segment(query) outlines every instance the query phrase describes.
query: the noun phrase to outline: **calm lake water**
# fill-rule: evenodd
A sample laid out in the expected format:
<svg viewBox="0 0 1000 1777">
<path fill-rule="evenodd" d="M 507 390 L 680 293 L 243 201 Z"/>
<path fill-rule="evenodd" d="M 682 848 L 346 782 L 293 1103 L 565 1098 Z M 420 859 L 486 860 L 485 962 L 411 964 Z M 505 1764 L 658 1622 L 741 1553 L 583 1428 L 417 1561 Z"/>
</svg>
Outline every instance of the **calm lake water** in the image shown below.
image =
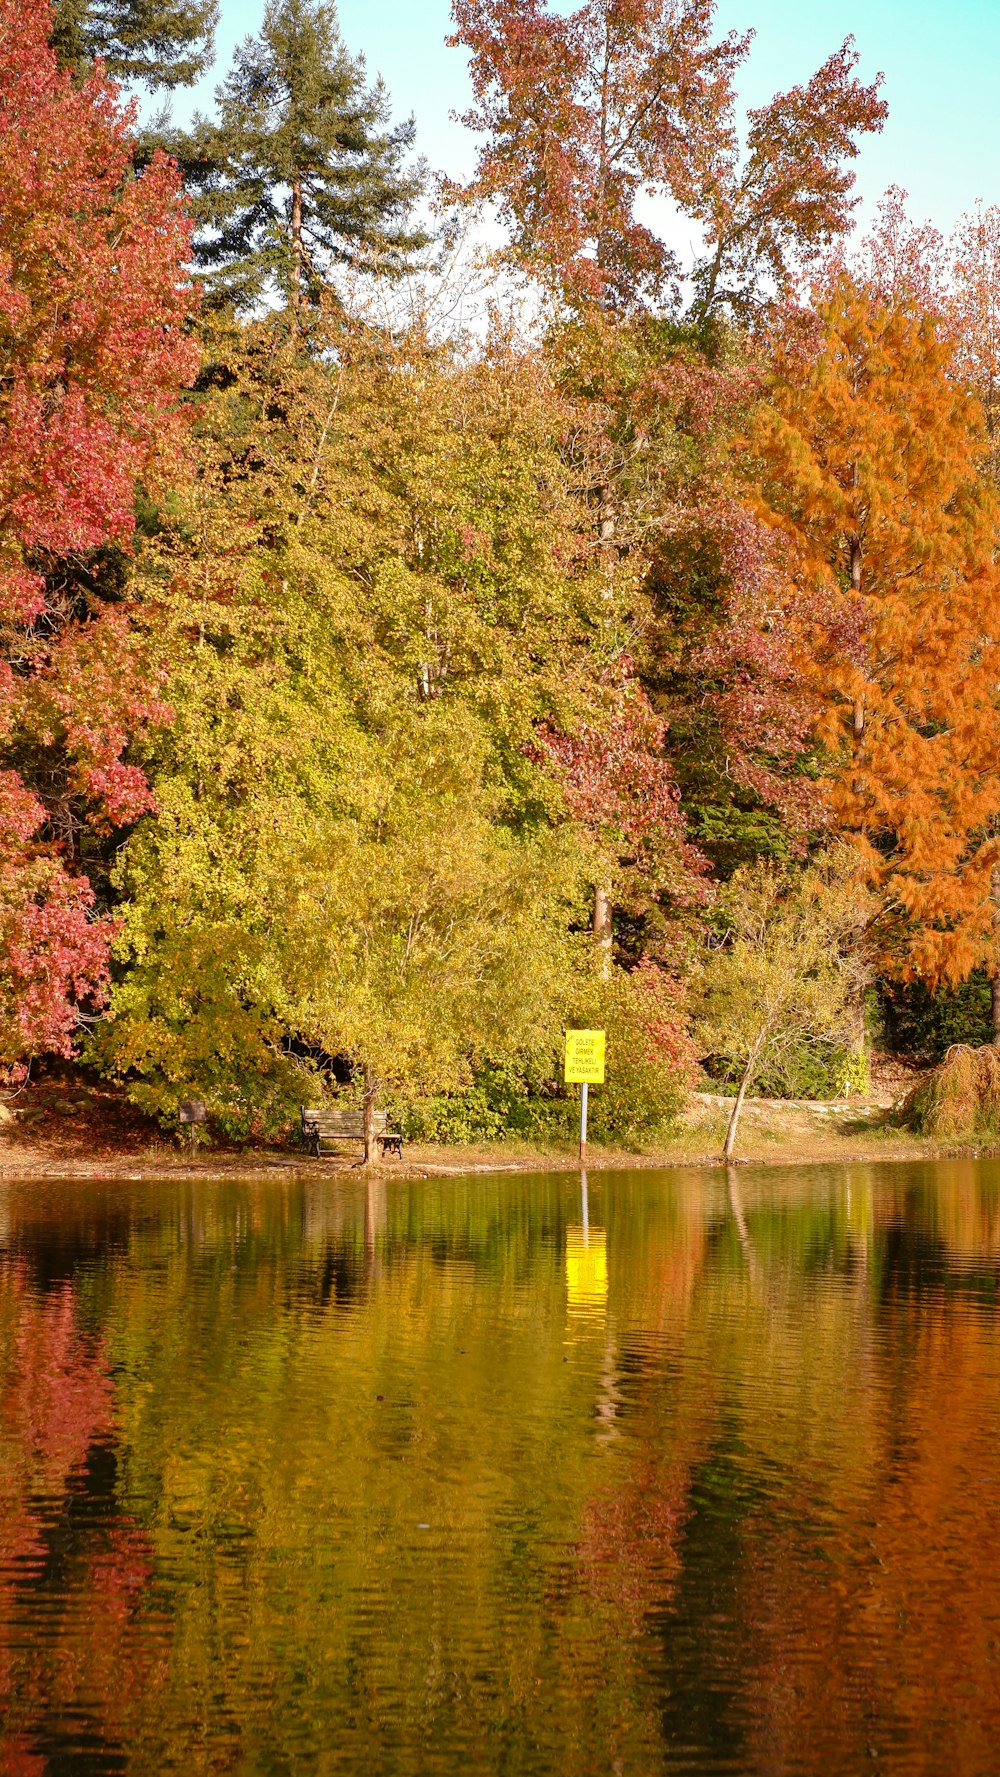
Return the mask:
<svg viewBox="0 0 1000 1777">
<path fill-rule="evenodd" d="M 0 1768 L 9 1773 L 558 1773 L 997 1773 L 1000 1765 L 1000 1165 L 965 1162 L 821 1169 L 591 1174 L 585 1203 L 574 1174 L 364 1183 L 310 1179 L 0 1185 Z"/>
</svg>

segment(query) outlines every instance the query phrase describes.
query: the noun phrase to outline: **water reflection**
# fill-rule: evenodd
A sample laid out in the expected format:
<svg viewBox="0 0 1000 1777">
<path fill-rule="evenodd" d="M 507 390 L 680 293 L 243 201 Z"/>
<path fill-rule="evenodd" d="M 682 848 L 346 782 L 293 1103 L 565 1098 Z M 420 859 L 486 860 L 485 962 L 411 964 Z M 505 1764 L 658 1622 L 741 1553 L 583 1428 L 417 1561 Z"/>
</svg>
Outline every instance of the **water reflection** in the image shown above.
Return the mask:
<svg viewBox="0 0 1000 1777">
<path fill-rule="evenodd" d="M 571 1773 L 684 1771 L 992 1772 L 1000 1720 L 1000 1613 L 991 1560 L 1000 1507 L 1000 1167 L 957 1162 L 917 1167 L 483 1178 L 392 1183 L 381 1179 L 3 1187 L 0 1222 L 0 1770 L 27 1773 L 203 1770 Z"/>
</svg>

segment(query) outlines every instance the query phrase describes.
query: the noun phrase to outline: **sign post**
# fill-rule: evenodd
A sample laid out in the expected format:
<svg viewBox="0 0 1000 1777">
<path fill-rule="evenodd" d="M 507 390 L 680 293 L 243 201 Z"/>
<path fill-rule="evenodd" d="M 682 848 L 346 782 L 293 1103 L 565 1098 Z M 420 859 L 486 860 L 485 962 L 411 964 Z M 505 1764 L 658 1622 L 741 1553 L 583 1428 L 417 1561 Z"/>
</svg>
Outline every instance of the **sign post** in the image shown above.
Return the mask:
<svg viewBox="0 0 1000 1777">
<path fill-rule="evenodd" d="M 578 1083 L 581 1087 L 580 1110 L 580 1166 L 586 1166 L 588 1091 L 589 1084 L 603 1084 L 605 1077 L 605 1030 L 571 1030 L 566 1033 L 564 1080 L 568 1083 Z"/>
<path fill-rule="evenodd" d="M 190 1154 L 194 1155 L 197 1141 L 195 1129 L 195 1125 L 207 1120 L 206 1104 L 202 1101 L 180 1101 L 178 1109 L 178 1119 L 180 1124 L 188 1126 Z"/>
</svg>

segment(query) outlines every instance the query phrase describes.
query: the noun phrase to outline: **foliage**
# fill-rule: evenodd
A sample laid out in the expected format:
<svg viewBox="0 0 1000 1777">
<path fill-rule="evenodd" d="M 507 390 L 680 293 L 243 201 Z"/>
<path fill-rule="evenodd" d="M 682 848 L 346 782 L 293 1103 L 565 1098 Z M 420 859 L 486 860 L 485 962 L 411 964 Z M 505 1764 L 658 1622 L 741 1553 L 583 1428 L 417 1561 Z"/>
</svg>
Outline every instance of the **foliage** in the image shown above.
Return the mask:
<svg viewBox="0 0 1000 1777">
<path fill-rule="evenodd" d="M 905 290 L 889 301 L 838 270 L 818 303 L 815 319 L 793 320 L 776 343 L 772 397 L 757 417 L 752 436 L 761 514 L 785 556 L 785 614 L 800 640 L 803 674 L 817 701 L 817 734 L 828 754 L 829 811 L 836 829 L 852 836 L 870 876 L 896 913 L 891 934 L 897 966 L 931 981 L 958 981 L 992 944 L 991 877 L 997 850 L 990 829 L 1000 809 L 1000 712 L 996 698 L 1000 645 L 995 621 L 997 500 L 979 468 L 984 442 L 981 411 L 956 373 L 953 343 L 937 316 L 920 311 Z"/>
<path fill-rule="evenodd" d="M 852 73 L 857 61 L 849 38 L 804 87 L 792 88 L 750 114 L 745 162 L 740 166 L 734 100 L 734 75 L 748 52 L 750 36 L 713 39 L 715 0 L 590 0 L 566 15 L 549 11 L 543 0 L 454 0 L 455 43 L 470 51 L 475 104 L 463 121 L 485 138 L 468 195 L 496 202 L 516 259 L 575 299 L 593 297 L 620 311 L 677 300 L 680 265 L 671 248 L 638 215 L 640 196 L 668 199 L 707 229 L 706 255 L 695 269 L 696 313 L 703 322 L 716 304 L 742 315 L 754 306 L 762 273 L 784 294 L 802 263 L 848 231 L 854 206 L 850 170 L 860 135 L 880 128 L 887 110 L 875 84 L 866 88 Z"/>
<path fill-rule="evenodd" d="M 412 121 L 390 128 L 387 95 L 381 81 L 366 87 L 363 59 L 350 57 L 340 40 L 333 6 L 322 0 L 268 0 L 260 33 L 237 48 L 232 69 L 217 93 L 218 121 L 196 116 L 190 134 L 166 138 L 183 165 L 196 224 L 195 251 L 209 303 L 251 313 L 278 296 L 296 309 L 304 300 L 316 301 L 338 266 L 384 273 L 402 267 L 426 238 L 408 219 L 421 187 L 422 173 L 403 166 L 415 134 Z"/>
<path fill-rule="evenodd" d="M 465 116 L 466 125 L 485 136 L 471 193 L 496 201 L 519 257 L 534 269 L 552 274 L 572 294 L 597 295 L 627 309 L 639 296 L 655 300 L 678 272 L 671 250 L 636 217 L 636 201 L 643 190 L 683 199 L 700 188 L 706 165 L 732 145 L 732 79 L 748 43 L 732 34 L 719 43 L 711 42 L 714 0 L 678 5 L 675 0 L 592 0 L 563 17 L 534 0 L 454 0 L 455 44 L 470 50 L 475 106 Z"/>
<path fill-rule="evenodd" d="M 4 366 L 0 405 L 0 776 L 4 814 L 0 844 L 0 1064 L 12 1065 L 37 1048 L 68 1053 L 80 1006 L 103 994 L 111 923 L 91 918 L 95 894 L 78 864 L 98 838 L 151 806 L 146 780 L 123 756 L 132 736 L 166 714 L 154 678 L 136 645 L 125 606 L 102 602 L 101 550 L 129 543 L 136 481 L 170 454 L 177 391 L 193 364 L 183 329 L 190 308 L 182 269 L 189 239 L 174 170 L 158 155 L 141 178 L 131 178 L 131 120 L 102 74 L 92 74 L 78 87 L 59 69 L 47 41 L 49 10 L 34 0 L 26 7 L 0 6 L 0 161 L 4 190 L 0 230 L 0 313 Z"/>
<path fill-rule="evenodd" d="M 953 244 L 953 271 L 949 318 L 955 337 L 958 369 L 981 403 L 988 442 L 986 468 L 995 485 L 1000 481 L 1000 207 L 981 205 L 961 220 Z"/>
<path fill-rule="evenodd" d="M 817 814 L 811 708 L 791 638 L 774 620 L 777 586 L 769 532 L 750 510 L 734 466 L 732 441 L 745 432 L 761 392 L 761 365 L 754 349 L 730 330 L 715 328 L 710 352 L 694 330 L 645 315 L 617 321 L 592 309 L 553 330 L 549 349 L 572 407 L 568 446 L 571 469 L 586 487 L 597 535 L 594 547 L 606 572 L 628 580 L 630 625 L 624 660 L 609 672 L 609 696 L 625 697 L 622 717 L 644 692 L 662 737 L 659 749 L 664 792 L 673 793 L 684 841 L 726 872 L 762 851 L 785 857 L 801 848 Z M 618 861 L 616 891 L 634 908 L 642 900 L 639 870 L 624 882 Z M 689 851 L 688 869 L 704 869 Z"/>
<path fill-rule="evenodd" d="M 547 753 L 564 786 L 569 810 L 593 835 L 608 859 L 603 879 L 630 913 L 642 913 L 661 897 L 675 913 L 703 898 L 704 859 L 689 842 L 672 765 L 665 749 L 667 726 L 654 712 L 643 688 L 635 681 L 629 661 L 622 660 L 608 677 L 605 707 L 595 725 L 584 723 L 568 735 L 543 722 L 538 731 L 543 755 Z"/>
<path fill-rule="evenodd" d="M 542 1139 L 569 1133 L 573 1106 L 566 1097 L 546 1090 L 545 1070 L 532 1069 L 530 1060 L 506 1056 L 499 1060 L 485 1060 L 475 1067 L 469 1085 L 458 1092 L 406 1097 L 402 1113 L 407 1133 L 411 1140 L 439 1142 L 447 1144 Z"/>
<path fill-rule="evenodd" d="M 606 1081 L 589 1096 L 588 1125 L 590 1136 L 598 1142 L 638 1143 L 668 1131 L 676 1122 L 694 1075 L 694 1048 L 685 1029 L 683 994 L 676 979 L 649 962 L 629 972 L 619 969 L 590 989 L 590 996 L 574 1014 L 580 1028 L 605 1028 L 607 1034 Z"/>
<path fill-rule="evenodd" d="M 605 1084 L 590 1091 L 587 1129 L 592 1140 L 607 1144 L 640 1144 L 668 1132 L 675 1124 L 693 1075 L 693 1050 L 683 1028 L 683 1008 L 677 982 L 648 964 L 630 973 L 616 969 L 608 980 L 581 978 L 567 1016 L 575 1027 L 605 1029 L 607 1037 L 607 1075 Z M 521 1140 L 565 1142 L 578 1131 L 579 1107 L 576 1091 L 562 1084 L 562 1048 L 487 1060 L 475 1069 L 468 1088 L 449 1094 L 409 1098 L 405 1111 L 406 1126 L 414 1138 L 447 1142 Z"/>
<path fill-rule="evenodd" d="M 762 1069 L 755 1083 L 755 1090 L 762 1098 L 825 1101 L 843 1096 L 846 1091 L 866 1091 L 871 1081 L 867 1053 L 831 1039 L 806 1035 L 784 1050 L 771 1064 Z M 731 1058 L 705 1057 L 702 1064 L 716 1088 L 736 1096 L 742 1073 L 739 1063 Z"/>
<path fill-rule="evenodd" d="M 750 112 L 743 165 L 728 144 L 715 156 L 695 209 L 707 228 L 706 250 L 695 271 L 696 313 L 703 319 L 717 303 L 744 319 L 758 307 L 761 277 L 768 279 L 770 298 L 788 296 L 803 268 L 848 233 L 859 200 L 851 195 L 855 178 L 848 165 L 858 155 L 858 137 L 880 131 L 889 109 L 879 95 L 881 75 L 868 87 L 853 74 L 859 59 L 849 36 L 804 85 L 776 95 L 765 105 Z"/>
<path fill-rule="evenodd" d="M 462 1085 L 479 1059 L 553 1039 L 581 965 L 582 887 L 592 867 L 590 839 L 570 818 L 557 782 L 531 749 L 540 721 L 554 712 L 565 729 L 600 709 L 601 627 L 615 616 L 579 547 L 579 510 L 551 433 L 560 402 L 536 362 L 503 348 L 464 368 L 415 337 L 397 346 L 342 325 L 334 352 L 302 357 L 276 324 L 221 336 L 199 406 L 201 478 L 147 518 L 149 534 L 140 566 L 146 623 L 171 663 L 168 692 L 178 717 L 145 751 L 159 807 L 123 849 L 118 868 L 124 923 L 117 953 L 125 971 L 93 1051 L 103 1067 L 131 1078 L 134 1093 L 169 1116 L 193 1091 L 226 1118 L 295 1102 L 295 1068 L 346 1059 L 373 1084 Z"/>
<path fill-rule="evenodd" d="M 727 1158 L 731 1156 L 744 1094 L 804 1043 L 858 1043 L 866 968 L 864 945 L 866 925 L 872 911 L 856 862 L 846 848 L 837 848 L 797 873 L 764 863 L 739 869 L 719 897 L 717 914 L 722 930 L 721 941 L 703 957 L 693 993 L 694 1027 L 702 1052 L 727 1059 L 739 1074 L 739 1087 L 726 1141 Z"/>
<path fill-rule="evenodd" d="M 984 970 L 976 969 L 955 988 L 942 987 L 933 992 L 921 980 L 884 982 L 881 991 L 882 1016 L 886 1046 L 893 1052 L 912 1057 L 924 1065 L 933 1065 L 940 1061 L 948 1048 L 956 1044 L 977 1047 L 991 1039 L 991 1001 L 990 982 Z"/>
<path fill-rule="evenodd" d="M 214 34 L 218 18 L 218 0 L 54 0 L 51 39 L 61 65 L 83 75 L 99 60 L 109 75 L 118 80 L 140 82 L 153 90 L 192 84 L 206 71 L 212 60 Z"/>
<path fill-rule="evenodd" d="M 900 1112 L 902 1118 L 923 1134 L 946 1138 L 997 1140 L 1000 1136 L 1000 1050 L 989 1044 L 976 1048 L 959 1043 L 948 1049 L 939 1067 L 910 1092 Z"/>
</svg>

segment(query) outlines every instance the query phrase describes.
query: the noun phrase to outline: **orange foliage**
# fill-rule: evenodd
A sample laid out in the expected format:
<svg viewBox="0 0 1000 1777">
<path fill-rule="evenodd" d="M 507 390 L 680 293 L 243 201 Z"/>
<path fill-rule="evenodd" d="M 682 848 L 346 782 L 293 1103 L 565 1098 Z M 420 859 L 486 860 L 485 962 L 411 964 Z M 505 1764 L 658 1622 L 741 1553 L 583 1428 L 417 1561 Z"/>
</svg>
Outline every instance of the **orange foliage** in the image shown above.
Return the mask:
<svg viewBox="0 0 1000 1777">
<path fill-rule="evenodd" d="M 893 947 L 901 970 L 934 981 L 960 979 L 986 955 L 990 939 L 990 878 L 998 853 L 993 831 L 1000 809 L 1000 613 L 994 549 L 999 514 L 995 493 L 981 470 L 985 441 L 981 408 L 955 371 L 954 346 L 940 322 L 904 294 L 890 302 L 838 268 L 811 317 L 792 316 L 776 341 L 773 392 L 753 431 L 758 506 L 783 559 L 786 615 L 799 645 L 803 673 L 815 700 L 817 735 L 828 756 L 828 808 L 833 824 L 855 841 L 894 914 Z"/>
</svg>

